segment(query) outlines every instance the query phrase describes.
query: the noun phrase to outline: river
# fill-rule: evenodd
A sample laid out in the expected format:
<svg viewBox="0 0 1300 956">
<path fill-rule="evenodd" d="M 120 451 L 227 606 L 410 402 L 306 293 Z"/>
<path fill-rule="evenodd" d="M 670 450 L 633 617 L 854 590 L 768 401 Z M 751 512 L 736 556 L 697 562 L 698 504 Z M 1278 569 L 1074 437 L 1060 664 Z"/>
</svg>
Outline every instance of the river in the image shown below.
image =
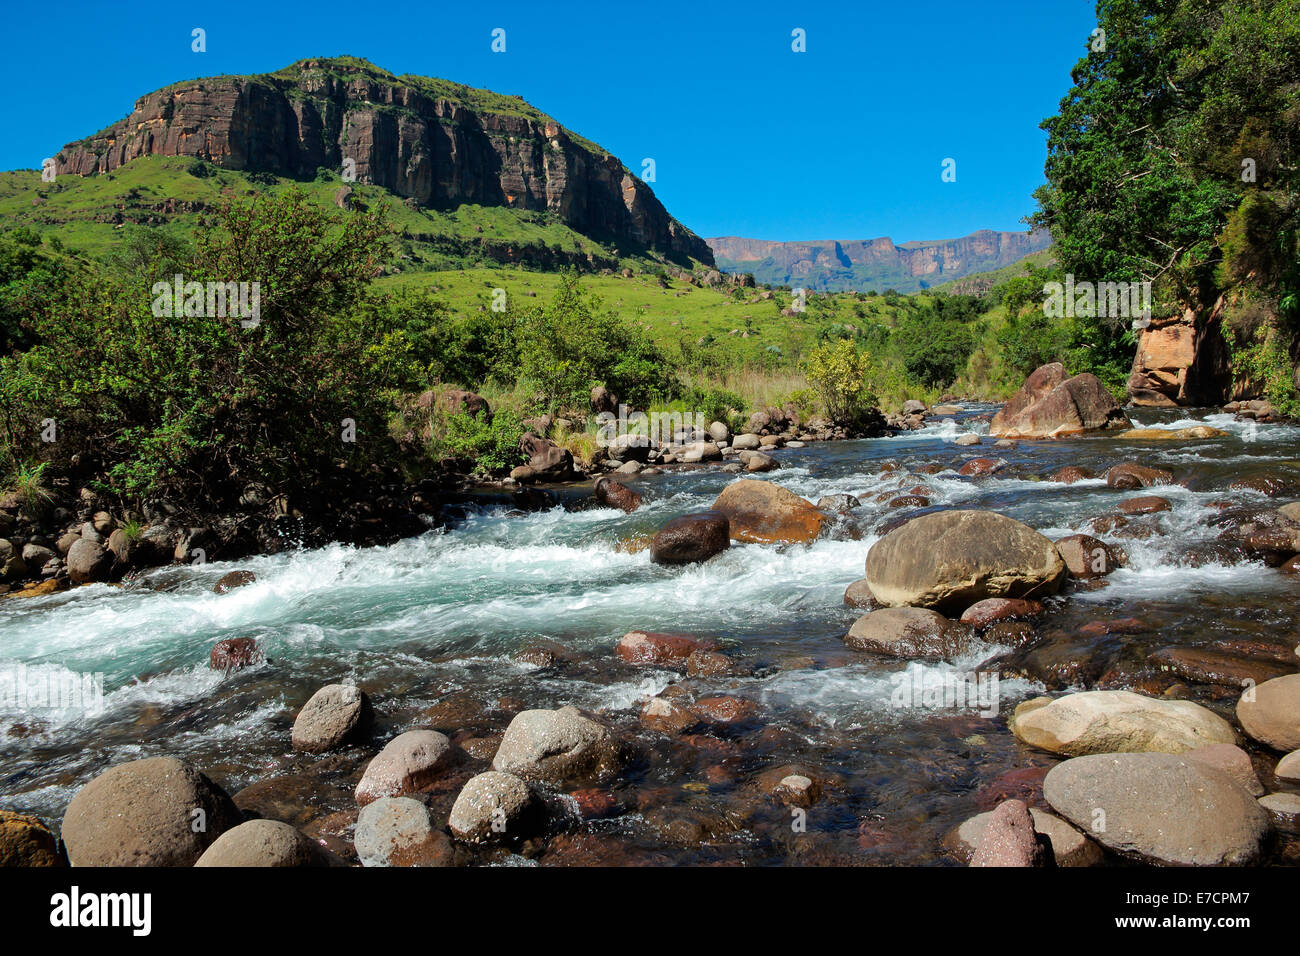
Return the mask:
<svg viewBox="0 0 1300 956">
<path fill-rule="evenodd" d="M 1082 530 L 1126 496 L 1098 478 L 1065 485 L 1046 478 L 1067 464 L 1095 470 L 1131 460 L 1168 469 L 1184 484 L 1155 489 L 1173 508 L 1137 523 L 1143 537 L 1113 538 L 1128 551 L 1128 563 L 1097 590 L 1076 590 L 1052 600 L 1053 614 L 1038 626 L 1038 640 L 1073 662 L 1050 673 L 1077 675 L 1077 686 L 1124 686 L 1151 677 L 1144 658 L 1153 648 L 1244 641 L 1286 653 L 1297 644 L 1300 579 L 1255 561 L 1232 563 L 1187 554 L 1216 535 L 1207 523 L 1223 502 L 1267 505 L 1263 494 L 1227 488 L 1236 479 L 1267 473 L 1299 474 L 1297 426 L 1241 422 L 1226 413 L 1185 410 L 1135 412 L 1135 425 L 1170 428 L 1209 423 L 1231 437 L 1187 442 L 1127 442 L 1107 437 L 962 448 L 952 439 L 988 425 L 947 420 L 894 437 L 784 449 L 770 479 L 811 500 L 844 492 L 862 499 L 854 521 L 809 546 L 738 545 L 703 565 L 669 568 L 617 546 L 677 515 L 705 509 L 734 475 L 703 467 L 636 479 L 648 502 L 633 514 L 594 508 L 519 513 L 507 505 L 472 507 L 451 527 L 381 548 L 332 547 L 170 570 L 171 590 L 93 585 L 49 596 L 0 602 L 0 671 L 36 676 L 102 674 L 102 713 L 37 711 L 0 699 L 0 805 L 57 820 L 77 789 L 109 765 L 148 756 L 183 755 L 232 793 L 256 784 L 242 801 L 317 833 L 345 832 L 357 775 L 380 743 L 409 726 L 438 725 L 480 757 L 465 773 L 486 769 L 494 741 L 518 709 L 572 704 L 596 713 L 636 746 L 637 757 L 611 789 L 616 811 L 523 852 L 538 863 L 951 863 L 942 839 L 960 821 L 1029 786 L 1057 759 L 1023 746 L 1007 731 L 1006 718 L 1017 703 L 1053 687 L 1051 676 L 1011 667 L 998 682 L 996 715 L 939 706 L 897 706 L 903 663 L 848 650 L 841 639 L 860 613 L 842 603 L 884 519 L 897 516 L 877 496 L 924 484 L 934 507 L 998 510 L 1056 538 Z M 350 679 L 367 691 L 379 716 L 374 744 L 325 758 L 292 754 L 288 735 L 295 713 L 319 685 Z M 620 636 L 633 629 L 685 632 L 716 639 L 744 668 L 740 676 L 700 678 L 622 663 L 612 651 Z M 674 683 L 697 696 L 728 694 L 756 701 L 759 717 L 741 726 L 673 738 L 649 732 L 637 720 L 643 701 Z M 788 765 L 813 772 L 824 793 L 802 818 L 762 793 L 763 774 Z M 220 638 L 256 637 L 270 661 L 228 676 L 208 669 L 208 650 Z M 975 456 L 1002 457 L 1008 464 L 994 476 L 969 480 L 948 470 Z M 217 596 L 211 584 L 235 567 L 254 571 L 257 583 Z M 1193 685 L 1191 697 L 1228 716 L 1233 700 L 1219 688 Z M 1126 633 L 1079 638 L 1083 623 L 1132 618 Z M 1007 649 L 980 644 L 953 669 L 969 673 Z M 554 663 L 523 663 L 519 651 L 546 647 Z M 479 854 L 480 862 L 523 862 L 500 849 Z M 455 787 L 430 797 L 443 820 Z M 969 404 L 959 419 L 985 417 L 992 407 Z"/>
</svg>

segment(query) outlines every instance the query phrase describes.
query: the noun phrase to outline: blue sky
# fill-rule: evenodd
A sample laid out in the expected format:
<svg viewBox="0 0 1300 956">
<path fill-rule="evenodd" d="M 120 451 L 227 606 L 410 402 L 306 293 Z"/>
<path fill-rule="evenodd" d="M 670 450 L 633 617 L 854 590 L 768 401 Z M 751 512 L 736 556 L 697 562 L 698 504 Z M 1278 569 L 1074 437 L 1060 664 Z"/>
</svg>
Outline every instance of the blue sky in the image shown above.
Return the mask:
<svg viewBox="0 0 1300 956">
<path fill-rule="evenodd" d="M 638 173 L 646 156 L 656 160 L 655 190 L 670 212 L 700 234 L 787 240 L 891 236 L 897 241 L 956 237 L 980 228 L 1020 229 L 1042 175 L 1046 137 L 1037 124 L 1055 110 L 1096 19 L 1091 0 L 928 0 L 924 2 L 710 2 L 569 3 L 403 4 L 228 2 L 204 6 L 157 2 L 87 3 L 66 0 L 55 7 L 37 3 L 13 4 L 7 11 L 3 59 L 5 138 L 0 145 L 0 169 L 38 168 L 44 156 L 127 115 L 136 97 L 176 80 L 226 73 L 269 72 L 307 56 L 352 54 L 395 72 L 434 75 L 506 93 L 517 93 L 573 130 L 601 144 Z M 207 53 L 191 52 L 192 28 L 206 29 Z M 491 31 L 506 29 L 506 53 L 491 52 Z M 806 31 L 806 53 L 791 51 L 793 29 Z M 941 181 L 942 161 L 956 160 L 956 182 Z"/>
</svg>

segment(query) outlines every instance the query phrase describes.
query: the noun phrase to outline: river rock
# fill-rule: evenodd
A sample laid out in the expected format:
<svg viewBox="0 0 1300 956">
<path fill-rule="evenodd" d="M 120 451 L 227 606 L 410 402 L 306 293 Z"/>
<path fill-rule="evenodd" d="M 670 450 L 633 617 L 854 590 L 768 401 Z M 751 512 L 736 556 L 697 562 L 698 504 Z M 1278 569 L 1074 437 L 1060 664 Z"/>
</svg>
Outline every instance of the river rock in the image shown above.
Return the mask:
<svg viewBox="0 0 1300 956">
<path fill-rule="evenodd" d="M 652 697 L 644 706 L 640 714 L 640 721 L 652 730 L 671 735 L 682 734 L 696 727 L 700 722 L 700 717 L 687 707 L 665 697 Z"/>
<path fill-rule="evenodd" d="M 1132 427 L 1131 423 L 1111 394 L 1093 374 L 1085 373 L 1067 378 L 1062 363 L 1053 363 L 1036 369 L 1026 380 L 1023 387 L 993 416 L 988 433 L 993 437 L 1034 439 L 1057 438 L 1089 431 Z"/>
<path fill-rule="evenodd" d="M 418 793 L 429 787 L 454 761 L 454 751 L 448 738 L 440 732 L 424 729 L 416 729 L 401 734 L 389 742 L 368 765 L 355 791 L 356 802 L 362 807 L 382 797 L 402 796 Z"/>
<path fill-rule="evenodd" d="M 756 434 L 739 434 L 734 437 L 730 446 L 738 451 L 745 450 L 758 450 L 761 446 L 761 438 Z"/>
<path fill-rule="evenodd" d="M 609 730 L 570 705 L 554 710 L 527 710 L 515 715 L 506 731 L 492 763 L 495 770 L 528 779 L 556 783 L 576 778 L 602 778 L 617 770 L 622 764 L 622 749 Z"/>
<path fill-rule="evenodd" d="M 743 542 L 767 543 L 780 542 L 810 542 L 819 537 L 830 518 L 803 498 L 780 486 L 767 481 L 743 479 L 728 485 L 714 502 L 711 509 L 728 517 L 731 538 Z"/>
<path fill-rule="evenodd" d="M 602 476 L 596 480 L 594 487 L 594 495 L 598 503 L 606 506 L 620 509 L 626 513 L 630 513 L 636 510 L 642 503 L 641 495 L 619 482 Z M 628 465 L 638 465 L 639 471 L 639 463 L 629 461 Z"/>
<path fill-rule="evenodd" d="M 1051 852 L 1051 843 L 1037 834 L 1027 805 L 1017 798 L 1005 801 L 989 813 L 987 821 L 980 835 L 969 865 L 973 867 L 1047 867 Z"/>
<path fill-rule="evenodd" d="M 67 554 L 66 560 L 69 579 L 75 584 L 82 584 L 107 580 L 113 563 L 113 555 L 101 543 L 90 540 L 84 536 L 72 544 Z"/>
<path fill-rule="evenodd" d="M 543 481 L 565 481 L 574 477 L 573 458 L 568 450 L 557 445 L 549 439 L 543 438 L 532 432 L 526 432 L 520 439 L 520 451 L 528 458 L 527 465 L 532 471 L 531 479 Z"/>
<path fill-rule="evenodd" d="M 1300 749 L 1300 674 L 1293 674 L 1269 680 L 1245 691 L 1236 708 L 1237 717 L 1243 728 L 1251 738 L 1279 751 L 1286 752 Z"/>
<path fill-rule="evenodd" d="M 871 592 L 869 584 L 865 578 L 853 582 L 845 589 L 844 602 L 848 607 L 875 609 L 879 606 Z"/>
<path fill-rule="evenodd" d="M 382 797 L 361 808 L 355 831 L 354 845 L 362 867 L 437 867 L 454 865 L 454 849 L 448 836 L 433 825 L 428 808 L 420 801 L 407 797 Z"/>
<path fill-rule="evenodd" d="M 999 598 L 990 598 L 975 603 L 966 609 L 960 617 L 960 622 L 976 628 L 983 628 L 1002 621 L 1032 618 L 1042 614 L 1045 609 L 1042 603 L 1030 600 Z"/>
<path fill-rule="evenodd" d="M 1052 809 L 1111 850 L 1158 864 L 1203 866 L 1245 865 L 1258 861 L 1269 831 L 1269 816 L 1247 792 L 1224 773 L 1183 756 L 1157 753 L 1106 753 L 1072 758 L 1051 769 L 1044 782 L 1044 794 Z"/>
<path fill-rule="evenodd" d="M 1070 694 L 1042 705 L 1043 697 L 1018 705 L 1009 726 L 1018 739 L 1032 746 L 1066 756 L 1106 753 L 1158 752 L 1178 754 L 1208 744 L 1236 744 L 1237 736 L 1229 723 L 1208 709 L 1189 701 L 1159 700 L 1122 690 L 1101 690 Z"/>
<path fill-rule="evenodd" d="M 770 471 L 776 469 L 778 466 L 776 459 L 764 453 L 755 451 L 749 454 L 745 464 L 745 470 L 750 473 L 761 473 Z"/>
<path fill-rule="evenodd" d="M 714 510 L 699 513 L 684 515 L 670 520 L 656 533 L 650 545 L 652 563 L 674 565 L 702 562 L 729 548 L 731 535 L 729 518 L 725 515 Z"/>
<path fill-rule="evenodd" d="M 1278 780 L 1294 783 L 1300 782 L 1300 749 L 1283 757 L 1276 766 L 1274 773 Z"/>
<path fill-rule="evenodd" d="M 236 570 L 223 575 L 216 583 L 213 588 L 213 592 L 217 594 L 225 594 L 235 589 L 255 583 L 257 579 L 253 572 L 245 570 Z"/>
<path fill-rule="evenodd" d="M 714 642 L 689 635 L 658 632 L 635 631 L 625 634 L 615 649 L 617 653 L 625 662 L 641 665 L 647 664 L 662 666 L 680 665 L 685 663 L 691 654 L 699 650 L 709 650 L 716 646 Z"/>
<path fill-rule="evenodd" d="M 1094 537 L 1076 533 L 1056 541 L 1056 549 L 1064 562 L 1071 577 L 1085 580 L 1105 576 L 1124 565 L 1124 556 L 1119 550 Z"/>
<path fill-rule="evenodd" d="M 273 820 L 255 819 L 243 823 L 221 834 L 195 863 L 195 867 L 324 867 L 345 865 L 341 860 L 289 824 Z"/>
<path fill-rule="evenodd" d="M 1233 744 L 1222 743 L 1201 746 L 1187 751 L 1184 756 L 1188 759 L 1210 766 L 1223 772 L 1235 781 L 1250 794 L 1257 797 L 1266 793 L 1255 772 L 1249 754 L 1240 747 Z"/>
<path fill-rule="evenodd" d="M 79 790 L 67 807 L 62 823 L 62 834 L 71 866 L 191 866 L 219 836 L 241 822 L 241 815 L 229 796 L 197 769 L 173 757 L 155 757 L 121 764 L 104 771 Z"/>
<path fill-rule="evenodd" d="M 224 639 L 215 643 L 210 652 L 209 667 L 214 670 L 219 670 L 225 673 L 231 673 L 264 661 L 265 657 L 255 639 L 246 637 Z"/>
<path fill-rule="evenodd" d="M 1289 792 L 1277 792 L 1262 797 L 1257 801 L 1278 827 L 1292 831 L 1300 830 L 1300 794 Z"/>
<path fill-rule="evenodd" d="M 907 606 L 882 608 L 864 615 L 854 624 L 844 639 L 846 644 L 853 649 L 906 658 L 925 658 L 950 660 L 960 654 L 968 644 L 970 633 L 968 629 L 931 610 Z"/>
<path fill-rule="evenodd" d="M 1169 511 L 1173 505 L 1166 499 L 1158 496 L 1141 496 L 1121 501 L 1118 506 L 1118 511 L 1126 515 L 1146 515 Z"/>
<path fill-rule="evenodd" d="M 1099 845 L 1059 817 L 1047 811 L 1031 806 L 1029 812 L 1034 831 L 1049 842 L 1057 867 L 1085 867 L 1099 865 L 1103 860 L 1103 853 Z M 945 847 L 962 862 L 969 862 L 975 851 L 994 811 L 985 811 L 965 821 L 945 839 Z"/>
<path fill-rule="evenodd" d="M 1258 684 L 1295 671 L 1294 667 L 1269 660 L 1247 657 L 1210 648 L 1175 646 L 1160 648 L 1148 656 L 1149 663 L 1186 681 L 1201 684 L 1213 684 L 1240 688 L 1249 683 Z"/>
<path fill-rule="evenodd" d="M 971 446 L 980 444 L 981 439 L 976 433 L 968 433 L 957 437 L 953 443 L 959 446 Z"/>
<path fill-rule="evenodd" d="M 453 836 L 466 843 L 477 844 L 518 838 L 528 835 L 536 816 L 534 798 L 526 783 L 518 777 L 504 772 L 490 771 L 477 775 L 468 781 L 455 802 L 449 820 L 449 828 Z"/>
<path fill-rule="evenodd" d="M 1066 466 L 1051 475 L 1048 480 L 1054 482 L 1066 484 L 1072 484 L 1082 480 L 1095 478 L 1095 473 L 1088 468 L 1077 466 Z"/>
<path fill-rule="evenodd" d="M 817 509 L 829 513 L 846 513 L 861 506 L 861 502 L 856 496 L 849 494 L 835 494 L 821 497 L 816 504 Z"/>
<path fill-rule="evenodd" d="M 47 826 L 38 818 L 6 810 L 0 810 L 0 868 L 17 867 L 48 867 L 65 866 L 66 862 L 59 852 L 56 838 Z"/>
<path fill-rule="evenodd" d="M 1106 473 L 1106 481 L 1110 487 L 1125 490 L 1171 484 L 1174 477 L 1172 473 L 1166 470 L 1146 466 L 1133 462 L 1113 466 Z"/>
<path fill-rule="evenodd" d="M 1175 441 L 1198 440 L 1228 436 L 1229 433 L 1209 426 L 1201 425 L 1180 429 L 1140 428 L 1129 429 L 1115 436 L 1116 440 L 1145 441 Z"/>
<path fill-rule="evenodd" d="M 910 520 L 878 541 L 867 554 L 865 577 L 876 600 L 887 606 L 909 605 L 957 612 L 988 597 L 1028 598 L 1057 592 L 1065 575 L 1065 565 L 1052 542 L 1028 526 L 994 512 L 965 510 L 930 513 Z"/>
<path fill-rule="evenodd" d="M 967 477 L 981 477 L 991 475 L 1003 469 L 1008 463 L 1003 459 L 993 459 L 982 457 L 968 460 L 958 469 L 958 474 Z"/>
<path fill-rule="evenodd" d="M 310 753 L 323 753 L 358 741 L 369 728 L 374 715 L 367 695 L 353 684 L 332 684 L 321 688 L 312 696 L 296 717 L 292 730 L 291 741 L 294 750 Z"/>
</svg>

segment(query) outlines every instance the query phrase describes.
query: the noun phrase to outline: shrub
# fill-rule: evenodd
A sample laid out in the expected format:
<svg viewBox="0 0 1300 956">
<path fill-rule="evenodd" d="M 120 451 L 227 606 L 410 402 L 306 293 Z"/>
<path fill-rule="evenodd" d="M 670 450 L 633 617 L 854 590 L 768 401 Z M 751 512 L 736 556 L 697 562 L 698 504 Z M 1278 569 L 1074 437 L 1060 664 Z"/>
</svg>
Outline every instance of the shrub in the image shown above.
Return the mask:
<svg viewBox="0 0 1300 956">
<path fill-rule="evenodd" d="M 804 361 L 804 370 L 810 385 L 817 393 L 828 414 L 835 422 L 852 423 L 859 421 L 874 405 L 876 400 L 868 380 L 871 367 L 871 355 L 861 351 L 851 340 L 842 339 L 832 344 L 825 344 L 814 349 Z"/>
</svg>

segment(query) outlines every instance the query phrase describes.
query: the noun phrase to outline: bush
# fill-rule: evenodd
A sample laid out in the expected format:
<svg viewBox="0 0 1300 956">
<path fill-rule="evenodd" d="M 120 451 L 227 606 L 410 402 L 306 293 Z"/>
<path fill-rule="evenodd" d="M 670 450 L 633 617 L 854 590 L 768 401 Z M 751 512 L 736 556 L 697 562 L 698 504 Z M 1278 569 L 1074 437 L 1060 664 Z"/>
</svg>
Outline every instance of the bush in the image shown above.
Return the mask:
<svg viewBox="0 0 1300 956">
<path fill-rule="evenodd" d="M 519 442 L 526 430 L 518 413 L 508 409 L 499 409 L 489 418 L 485 415 L 474 416 L 464 412 L 450 414 L 434 411 L 430 449 L 435 458 L 447 457 L 474 461 L 475 473 L 485 475 L 509 470 L 524 461 Z"/>
<path fill-rule="evenodd" d="M 871 367 L 871 355 L 861 351 L 851 340 L 842 339 L 834 343 L 821 345 L 810 353 L 804 363 L 804 370 L 810 386 L 815 390 L 831 419 L 837 423 L 852 424 L 862 420 L 875 404 L 876 400 L 868 380 Z"/>
</svg>

